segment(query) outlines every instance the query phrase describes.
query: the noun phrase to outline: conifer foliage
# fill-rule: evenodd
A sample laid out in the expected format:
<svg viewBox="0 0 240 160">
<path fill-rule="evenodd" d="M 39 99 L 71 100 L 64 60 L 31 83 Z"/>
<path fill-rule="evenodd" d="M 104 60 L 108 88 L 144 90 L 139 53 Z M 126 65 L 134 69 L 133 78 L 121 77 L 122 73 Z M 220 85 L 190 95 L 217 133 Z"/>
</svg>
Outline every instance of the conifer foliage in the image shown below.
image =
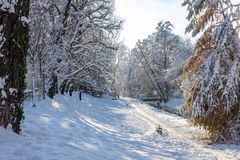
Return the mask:
<svg viewBox="0 0 240 160">
<path fill-rule="evenodd" d="M 24 98 L 25 81 L 26 65 L 26 57 L 28 50 L 28 30 L 29 32 L 28 25 L 29 4 L 29 0 L 7 0 L 3 1 L 0 1 L 0 99 L 1 117 L 0 125 L 4 125 L 6 128 L 10 122 L 14 132 L 19 133 L 20 131 L 20 125 L 23 118 L 23 110 L 22 105 Z"/>
<path fill-rule="evenodd" d="M 187 32 L 192 32 L 193 37 L 194 36 L 202 31 L 202 35 L 198 40 L 195 47 L 195 55 L 189 59 L 185 65 L 185 74 L 187 77 L 188 81 L 191 81 L 186 99 L 188 102 L 186 106 L 190 107 L 192 111 L 192 122 L 193 124 L 202 126 L 209 131 L 212 140 L 219 141 L 226 141 L 234 143 L 240 142 L 240 111 L 240 75 L 240 48 L 239 37 L 237 30 L 239 24 L 240 18 L 238 14 L 239 10 L 240 4 L 234 4 L 229 0 L 192 0 L 194 1 L 186 0 L 183 4 L 189 12 L 187 19 L 191 22 L 186 29 Z"/>
</svg>

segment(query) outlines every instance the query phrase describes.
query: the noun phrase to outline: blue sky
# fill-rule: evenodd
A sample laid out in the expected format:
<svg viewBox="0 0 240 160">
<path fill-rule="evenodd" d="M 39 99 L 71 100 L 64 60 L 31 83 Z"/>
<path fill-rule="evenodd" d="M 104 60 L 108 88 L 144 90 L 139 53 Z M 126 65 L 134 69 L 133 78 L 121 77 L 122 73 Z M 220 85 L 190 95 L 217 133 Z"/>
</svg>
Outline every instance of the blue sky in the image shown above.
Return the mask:
<svg viewBox="0 0 240 160">
<path fill-rule="evenodd" d="M 116 0 L 116 14 L 125 20 L 122 32 L 121 33 L 120 40 L 124 40 L 125 44 L 130 48 L 134 47 L 137 40 L 145 38 L 150 34 L 155 31 L 158 22 L 162 20 L 165 21 L 169 20 L 173 23 L 174 27 L 173 32 L 179 35 L 186 37 L 190 37 L 190 35 L 184 35 L 185 28 L 188 23 L 186 19 L 187 13 L 186 8 L 181 7 L 182 0 Z"/>
</svg>

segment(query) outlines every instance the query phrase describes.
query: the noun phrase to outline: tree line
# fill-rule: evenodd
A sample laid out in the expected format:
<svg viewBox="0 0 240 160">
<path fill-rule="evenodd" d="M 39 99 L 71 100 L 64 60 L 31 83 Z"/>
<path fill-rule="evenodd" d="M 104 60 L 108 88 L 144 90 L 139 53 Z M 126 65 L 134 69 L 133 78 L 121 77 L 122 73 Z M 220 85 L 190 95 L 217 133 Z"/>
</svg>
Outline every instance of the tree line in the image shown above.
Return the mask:
<svg viewBox="0 0 240 160">
<path fill-rule="evenodd" d="M 186 32 L 190 32 L 193 36 L 200 35 L 194 45 L 188 40 L 182 38 L 172 32 L 173 26 L 170 21 L 160 21 L 153 33 L 144 39 L 137 42 L 134 48 L 130 50 L 122 43 L 118 42 L 117 36 L 122 26 L 123 21 L 114 14 L 114 0 L 30 0 L 10 0 L 0 1 L 0 126 L 11 127 L 15 133 L 20 133 L 20 125 L 24 117 L 23 112 L 24 91 L 26 87 L 39 88 L 43 99 L 47 95 L 52 99 L 57 92 L 63 94 L 70 89 L 96 90 L 102 92 L 113 92 L 127 96 L 139 98 L 143 94 L 157 94 L 163 102 L 167 102 L 176 92 L 183 94 L 185 101 L 181 112 L 187 112 L 190 116 L 191 124 L 203 127 L 208 131 L 212 141 L 238 143 L 240 139 L 240 74 L 240 41 L 239 37 L 240 25 L 240 3 L 234 3 L 230 0 L 184 0 L 183 4 L 187 9 L 188 13 L 187 17 L 189 24 L 186 28 Z"/>
<path fill-rule="evenodd" d="M 0 124 L 5 127 L 12 126 L 14 132 L 19 133 L 21 121 L 24 119 L 23 110 L 24 92 L 25 88 L 32 88 L 34 94 L 35 88 L 39 89 L 43 99 L 47 96 L 53 98 L 56 93 L 64 93 L 71 89 L 84 89 L 93 92 L 94 89 L 99 92 L 110 92 L 113 88 L 113 70 L 112 66 L 118 49 L 120 44 L 117 40 L 118 33 L 122 26 L 123 21 L 114 14 L 114 0 L 40 0 L 26 0 L 0 1 L 0 90 L 1 114 Z"/>
</svg>

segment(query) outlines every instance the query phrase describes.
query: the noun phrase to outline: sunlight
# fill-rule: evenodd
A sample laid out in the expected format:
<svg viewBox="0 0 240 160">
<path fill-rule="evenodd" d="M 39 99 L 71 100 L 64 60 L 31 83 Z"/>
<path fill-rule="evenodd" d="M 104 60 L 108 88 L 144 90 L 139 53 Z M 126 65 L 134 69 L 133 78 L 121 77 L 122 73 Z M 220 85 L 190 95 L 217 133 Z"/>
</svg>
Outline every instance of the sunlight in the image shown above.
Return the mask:
<svg viewBox="0 0 240 160">
<path fill-rule="evenodd" d="M 67 129 L 71 129 L 69 125 L 70 123 L 69 122 L 65 120 L 66 121 L 61 122 L 60 125 L 62 128 Z"/>
<path fill-rule="evenodd" d="M 52 102 L 52 107 L 55 108 L 59 109 L 63 106 L 56 101 L 54 99 Z"/>
<path fill-rule="evenodd" d="M 97 150 L 97 146 L 94 145 L 89 143 L 84 142 L 82 145 L 85 146 L 83 147 L 89 150 Z"/>
<path fill-rule="evenodd" d="M 51 124 L 49 123 L 53 120 L 51 118 L 44 116 L 40 116 L 39 119 L 40 121 L 46 124 Z"/>
<path fill-rule="evenodd" d="M 201 160 L 206 159 L 215 160 L 219 159 L 228 160 L 240 159 L 240 147 L 232 146 L 240 144 L 240 34 L 240 0 L 0 0 L 0 160 L 80 160 L 84 159 L 89 160 L 156 160 L 160 159 Z"/>
</svg>

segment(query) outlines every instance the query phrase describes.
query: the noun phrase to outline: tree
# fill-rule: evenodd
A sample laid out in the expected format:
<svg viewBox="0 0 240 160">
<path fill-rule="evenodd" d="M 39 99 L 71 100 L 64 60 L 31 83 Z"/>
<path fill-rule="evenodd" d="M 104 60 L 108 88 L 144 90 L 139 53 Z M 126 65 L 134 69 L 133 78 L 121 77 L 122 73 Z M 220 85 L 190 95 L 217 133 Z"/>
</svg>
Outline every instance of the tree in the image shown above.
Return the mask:
<svg viewBox="0 0 240 160">
<path fill-rule="evenodd" d="M 1 125 L 4 125 L 6 128 L 10 122 L 14 132 L 19 133 L 21 129 L 20 130 L 20 125 L 23 118 L 23 106 L 25 84 L 26 62 L 26 57 L 28 50 L 28 42 L 29 36 L 28 34 L 29 30 L 28 26 L 29 4 L 29 0 L 20 0 L 16 1 L 1 1 L 0 4 L 0 55 L 0 92 L 0 106 L 3 107 L 5 114 L 2 118 Z"/>
<path fill-rule="evenodd" d="M 179 37 L 176 36 L 171 33 L 172 31 L 173 25 L 168 21 L 164 22 L 160 21 L 162 22 L 159 22 L 157 27 L 156 29 L 157 31 L 155 40 L 157 44 L 158 50 L 159 51 L 161 52 L 161 55 L 163 55 L 163 66 L 166 71 L 168 67 L 169 57 L 172 53 L 173 50 L 176 49 L 175 45 L 179 43 Z"/>
<path fill-rule="evenodd" d="M 144 53 L 143 48 L 140 41 L 139 40 L 136 46 L 137 46 L 136 52 L 141 54 L 139 58 L 142 65 L 153 86 L 156 90 L 161 99 L 165 102 L 169 101 L 168 100 L 168 99 L 164 92 L 162 88 L 163 88 L 160 84 L 156 74 L 150 64 Z"/>
<path fill-rule="evenodd" d="M 124 61 L 125 61 L 129 58 L 126 57 L 129 56 L 130 51 L 123 43 L 119 43 L 118 45 L 118 49 L 115 52 L 115 56 L 112 61 L 113 71 L 112 76 L 113 74 L 113 79 L 112 83 L 113 91 L 115 94 L 120 94 L 118 93 L 123 92 L 124 84 L 127 82 L 123 79 L 126 78 L 123 76 L 126 74 L 122 72 L 124 72 L 122 67 L 127 65 L 128 64 L 123 65 Z"/>
<path fill-rule="evenodd" d="M 114 53 L 117 48 L 117 44 L 115 42 L 116 35 L 122 24 L 122 21 L 114 15 L 114 0 L 92 0 L 88 1 L 76 0 L 68 0 L 64 1 L 56 0 L 51 1 L 49 0 L 41 1 L 33 0 L 32 5 L 31 15 L 34 19 L 31 21 L 32 37 L 30 41 L 32 45 L 31 49 L 32 53 L 30 57 L 35 57 L 34 66 L 37 68 L 34 70 L 40 69 L 36 73 L 41 75 L 39 76 L 43 82 L 41 86 L 42 90 L 47 90 L 48 96 L 52 98 L 58 91 L 58 87 L 63 95 L 72 84 L 76 89 L 75 85 L 86 84 L 101 88 L 108 88 L 103 85 L 110 85 L 109 79 L 112 79 L 112 73 L 111 62 L 114 56 Z M 39 41 L 33 37 L 37 37 L 40 35 Z M 42 25 L 38 25 L 41 20 Z"/>
<path fill-rule="evenodd" d="M 80 81 L 84 81 L 85 77 L 89 82 L 89 79 L 92 79 L 92 85 L 98 88 L 105 89 L 109 87 L 112 77 L 111 72 L 112 74 L 111 62 L 114 57 L 114 51 L 117 50 L 116 46 L 114 42 L 116 33 L 120 29 L 122 22 L 119 18 L 115 16 L 113 12 L 114 6 L 114 1 L 111 0 L 83 1 L 83 3 L 72 2 L 71 5 L 72 6 L 69 11 L 70 15 L 67 20 L 68 24 L 65 26 L 70 29 L 66 31 L 64 38 L 64 49 L 61 63 L 58 68 L 58 76 L 62 78 L 64 83 L 60 82 L 61 86 L 67 86 L 70 82 L 79 80 Z"/>
<path fill-rule="evenodd" d="M 132 66 L 130 67 L 131 71 L 130 80 L 131 78 L 129 85 L 139 88 L 138 92 L 141 94 L 153 94 L 157 93 L 160 98 L 165 102 L 169 99 L 174 88 L 170 82 L 174 80 L 181 75 L 182 69 L 182 63 L 192 54 L 192 50 L 191 43 L 187 40 L 183 40 L 179 36 L 172 33 L 172 29 L 173 25 L 168 21 L 165 22 L 161 21 L 156 28 L 156 31 L 141 41 L 137 42 L 135 47 L 131 53 L 131 61 Z M 132 89 L 128 91 L 134 91 Z"/>
<path fill-rule="evenodd" d="M 189 59 L 185 65 L 185 74 L 191 82 L 188 86 L 189 92 L 187 99 L 188 105 L 192 111 L 192 123 L 196 125 L 202 126 L 207 130 L 208 130 L 212 139 L 218 141 L 227 141 L 236 143 L 240 141 L 240 128 L 239 124 L 240 120 L 239 106 L 240 98 L 240 80 L 239 76 L 240 68 L 240 53 L 239 36 L 236 31 L 239 26 L 240 18 L 237 13 L 239 9 L 240 4 L 232 4 L 230 0 L 222 1 L 224 0 L 214 1 L 203 0 L 195 1 L 184 0 L 186 1 L 182 4 L 187 7 L 189 14 L 187 18 L 190 22 L 190 23 L 186 29 L 187 32 L 192 32 L 193 36 L 202 31 L 202 35 L 198 40 L 195 47 L 195 55 Z"/>
</svg>

